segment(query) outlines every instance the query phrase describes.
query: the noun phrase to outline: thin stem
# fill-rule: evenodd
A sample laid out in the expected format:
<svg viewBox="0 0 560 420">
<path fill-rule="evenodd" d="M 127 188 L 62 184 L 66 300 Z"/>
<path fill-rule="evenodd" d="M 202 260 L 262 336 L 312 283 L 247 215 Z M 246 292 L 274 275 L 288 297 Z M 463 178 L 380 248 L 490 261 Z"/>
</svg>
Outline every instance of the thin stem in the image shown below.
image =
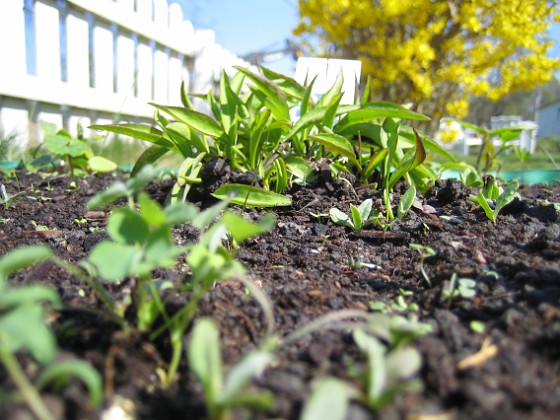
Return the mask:
<svg viewBox="0 0 560 420">
<path fill-rule="evenodd" d="M 33 413 L 40 420 L 55 420 L 55 419 L 44 404 L 38 392 L 37 391 L 27 378 L 14 355 L 0 346 L 0 359 L 6 368 L 10 376 L 14 382 Z"/>
</svg>

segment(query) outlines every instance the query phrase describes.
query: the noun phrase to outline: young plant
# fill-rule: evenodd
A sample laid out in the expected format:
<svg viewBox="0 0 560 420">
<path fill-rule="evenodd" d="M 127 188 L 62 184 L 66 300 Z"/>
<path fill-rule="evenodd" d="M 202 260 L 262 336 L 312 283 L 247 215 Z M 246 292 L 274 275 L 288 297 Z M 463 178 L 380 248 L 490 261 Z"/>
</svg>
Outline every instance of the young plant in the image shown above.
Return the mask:
<svg viewBox="0 0 560 420">
<path fill-rule="evenodd" d="M 465 128 L 472 130 L 482 137 L 482 143 L 479 150 L 475 166 L 479 173 L 485 174 L 492 170 L 495 165 L 499 162 L 499 156 L 503 153 L 514 148 L 510 142 L 518 138 L 525 128 L 521 126 L 519 127 L 508 127 L 489 130 L 474 124 L 461 121 L 456 121 Z M 495 139 L 501 142 L 500 148 L 496 151 L 494 144 Z"/>
<path fill-rule="evenodd" d="M 38 392 L 41 387 L 52 380 L 62 381 L 70 375 L 80 377 L 88 387 L 91 400 L 95 407 L 100 407 L 102 400 L 102 383 L 100 374 L 90 365 L 81 361 L 53 362 L 57 350 L 55 336 L 45 322 L 47 309 L 57 308 L 60 304 L 59 296 L 54 289 L 41 285 L 35 285 L 16 288 L 8 286 L 7 280 L 10 274 L 33 264 L 54 257 L 52 252 L 47 246 L 28 246 L 12 251 L 0 258 L 0 361 L 17 387 L 23 398 L 38 419 L 49 420 L 54 418 L 44 404 Z M 35 387 L 27 378 L 16 357 L 16 352 L 29 352 L 44 368 L 38 378 Z"/>
<path fill-rule="evenodd" d="M 495 225 L 499 212 L 517 197 L 519 197 L 519 193 L 517 191 L 519 187 L 519 182 L 515 180 L 509 182 L 503 190 L 495 184 L 493 176 L 490 181 L 488 181 L 484 189 L 480 192 L 477 195 L 473 200 L 478 203 L 484 211 L 488 219 L 490 219 Z"/>
<path fill-rule="evenodd" d="M 367 368 L 362 380 L 365 384 L 365 391 L 362 399 L 367 406 L 374 410 L 382 408 L 395 398 L 399 393 L 407 391 L 417 391 L 421 385 L 414 377 L 421 367 L 421 358 L 419 353 L 415 348 L 401 347 L 390 350 L 375 337 L 368 334 L 362 329 L 354 329 L 353 334 L 353 339 L 358 346 L 365 354 L 367 358 Z"/>
<path fill-rule="evenodd" d="M 435 256 L 436 254 L 435 250 L 429 246 L 425 246 L 418 244 L 411 243 L 409 246 L 412 249 L 417 250 L 420 254 L 421 258 L 420 265 L 420 269 L 423 277 L 430 288 L 431 286 L 431 281 L 424 267 L 424 262 L 427 257 Z"/>
<path fill-rule="evenodd" d="M 331 219 L 335 224 L 339 224 L 350 228 L 354 231 L 358 231 L 382 217 L 379 211 L 373 208 L 373 199 L 366 199 L 357 207 L 350 203 L 350 213 L 347 214 L 334 207 L 330 209 L 329 214 Z"/>
<path fill-rule="evenodd" d="M 213 420 L 230 419 L 232 414 L 231 410 L 236 407 L 260 409 L 269 408 L 273 403 L 273 395 L 268 391 L 256 391 L 247 389 L 253 377 L 259 376 L 274 359 L 272 352 L 256 350 L 245 356 L 241 362 L 234 367 L 224 379 L 220 349 L 219 331 L 212 319 L 202 318 L 194 326 L 188 351 L 188 360 L 190 368 L 202 384 L 209 418 Z"/>
<path fill-rule="evenodd" d="M 460 297 L 465 299 L 469 299 L 473 298 L 476 294 L 476 281 L 472 279 L 466 278 L 459 278 L 458 280 L 456 273 L 453 273 L 450 280 L 448 288 L 443 290 L 442 293 L 448 300 L 450 306 L 454 300 Z"/>
<path fill-rule="evenodd" d="M 4 184 L 0 184 L 0 194 L 1 192 L 0 203 L 3 205 L 5 209 L 9 209 L 24 193 L 25 192 L 21 191 L 17 193 L 12 195 L 7 192 L 5 187 Z"/>
<path fill-rule="evenodd" d="M 67 163 L 71 176 L 74 176 L 75 169 L 78 168 L 83 171 L 90 171 L 102 173 L 107 172 L 111 172 L 117 169 L 117 165 L 113 162 L 103 157 L 94 155 L 92 150 L 84 140 L 74 138 L 65 130 L 61 130 L 55 134 L 50 134 L 45 136 L 44 141 L 45 146 L 51 154 L 51 156 L 40 158 L 34 163 L 41 164 L 46 162 L 55 163 L 62 159 Z"/>
</svg>

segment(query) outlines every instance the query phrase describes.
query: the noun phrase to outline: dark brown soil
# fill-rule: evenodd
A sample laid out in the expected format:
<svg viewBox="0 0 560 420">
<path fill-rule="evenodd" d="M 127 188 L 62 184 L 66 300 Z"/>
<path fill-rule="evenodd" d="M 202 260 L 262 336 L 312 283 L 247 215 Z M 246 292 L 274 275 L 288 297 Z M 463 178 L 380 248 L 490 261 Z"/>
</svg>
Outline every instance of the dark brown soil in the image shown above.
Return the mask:
<svg viewBox="0 0 560 420">
<path fill-rule="evenodd" d="M 422 353 L 423 365 L 419 376 L 424 389 L 416 394 L 404 394 L 376 414 L 354 402 L 347 418 L 418 419 L 554 419 L 560 416 L 560 215 L 554 204 L 560 202 L 560 186 L 521 186 L 521 198 L 506 207 L 495 225 L 468 198 L 469 191 L 457 182 L 442 181 L 423 197 L 424 210 L 415 209 L 385 232 L 370 226 L 358 234 L 311 214 L 327 213 L 333 205 L 347 211 L 348 205 L 372 196 L 380 206 L 379 193 L 364 189 L 354 190 L 328 179 L 311 189 L 302 188 L 292 191 L 293 207 L 275 210 L 278 226 L 271 232 L 246 242 L 238 253 L 250 279 L 258 283 L 273 303 L 277 336 L 283 337 L 323 314 L 342 309 L 369 310 L 370 301 L 394 302 L 402 289 L 413 292 L 405 301 L 417 303 L 419 320 L 433 325 L 433 332 L 415 339 L 412 345 Z M 168 389 L 161 388 L 157 373 L 167 362 L 171 351 L 165 339 L 150 342 L 143 334 L 126 335 L 114 324 L 86 309 L 103 309 L 86 285 L 48 262 L 17 274 L 10 280 L 14 284 L 41 283 L 56 287 L 65 305 L 54 317 L 61 358 L 74 357 L 90 361 L 104 376 L 105 409 L 125 400 L 137 419 L 206 418 L 201 388 L 183 360 L 178 381 Z M 85 202 L 116 179 L 112 174 L 75 179 L 64 176 L 42 177 L 20 173 L 17 179 L 0 179 L 11 194 L 20 189 L 27 193 L 8 209 L 0 208 L 0 255 L 23 244 L 47 243 L 61 257 L 74 263 L 82 259 L 107 234 L 88 230 L 96 226 L 103 227 L 108 215 L 87 213 Z M 360 385 L 350 372 L 365 364 L 348 331 L 323 331 L 304 338 L 277 353 L 278 360 L 254 385 L 274 392 L 277 401 L 270 411 L 252 413 L 251 417 L 298 419 L 313 379 L 329 375 Z M 219 284 L 201 302 L 197 316 L 211 316 L 220 328 L 226 370 L 261 342 L 265 327 L 261 308 L 234 278 Z M 49 389 L 42 394 L 64 419 L 91 419 L 100 417 L 88 403 L 87 394 L 78 381 L 59 392 Z M 476 298 L 450 301 L 442 295 L 453 273 L 476 280 Z M 424 262 L 432 287 L 422 279 L 419 253 L 409 247 L 412 242 L 432 247 L 437 253 Z M 464 369 L 458 363 L 479 352 L 483 345 L 497 347 L 497 353 L 481 360 Z M 148 186 L 151 194 L 162 202 L 171 183 L 161 180 Z M 0 408 L 0 418 L 23 416 L 25 409 L 13 403 Z M 0 366 L 0 395 L 15 388 Z M 194 232 L 187 227 L 176 228 L 177 241 L 192 241 Z M 31 378 L 39 368 L 24 354 L 19 358 Z M 171 309 L 187 302 L 188 294 L 178 293 L 167 302 Z M 118 298 L 130 288 L 129 280 L 108 288 Z M 161 274 L 180 284 L 186 275 L 178 269 Z M 481 321 L 487 326 L 484 334 L 471 331 L 470 321 Z M 348 257 L 367 264 L 353 270 Z M 256 219 L 262 210 L 239 210 Z M 88 218 L 88 225 L 80 226 L 74 220 Z M 47 228 L 38 230 L 33 223 Z M 78 189 L 69 187 L 73 180 Z"/>
</svg>

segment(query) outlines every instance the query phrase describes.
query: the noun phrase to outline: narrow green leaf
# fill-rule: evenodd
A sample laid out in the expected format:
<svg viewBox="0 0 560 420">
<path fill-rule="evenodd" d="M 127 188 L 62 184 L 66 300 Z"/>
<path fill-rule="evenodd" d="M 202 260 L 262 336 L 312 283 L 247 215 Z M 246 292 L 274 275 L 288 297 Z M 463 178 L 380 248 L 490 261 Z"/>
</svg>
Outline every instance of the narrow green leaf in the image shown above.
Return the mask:
<svg viewBox="0 0 560 420">
<path fill-rule="evenodd" d="M 0 258 L 0 289 L 3 287 L 3 281 L 12 273 L 36 263 L 46 260 L 52 256 L 52 251 L 47 245 L 29 245 L 12 250 Z"/>
<path fill-rule="evenodd" d="M 375 119 L 393 118 L 419 120 L 422 121 L 430 121 L 429 117 L 417 113 L 399 105 L 387 102 L 373 102 L 362 106 L 360 109 L 349 112 L 346 116 L 339 121 L 335 128 L 337 132 L 343 131 L 345 129 L 350 126 L 358 123 L 371 122 Z"/>
<path fill-rule="evenodd" d="M 364 222 L 364 218 L 363 220 L 360 210 L 357 207 L 352 204 L 350 204 L 350 211 L 354 228 L 353 229 L 357 231 L 361 230 L 363 226 Z"/>
<path fill-rule="evenodd" d="M 365 170 L 363 174 L 363 180 L 369 180 L 375 169 L 381 166 L 390 151 L 386 147 L 374 153 L 371 157 Z"/>
<path fill-rule="evenodd" d="M 263 75 L 268 79 L 272 81 L 284 92 L 288 95 L 299 101 L 303 99 L 305 92 L 305 88 L 301 85 L 294 79 L 282 74 L 273 71 L 263 66 L 258 66 Z"/>
<path fill-rule="evenodd" d="M 350 398 L 357 394 L 356 390 L 349 384 L 335 378 L 326 377 L 313 382 L 310 398 L 306 401 L 301 418 L 301 420 L 343 420 L 347 418 L 347 412 Z"/>
<path fill-rule="evenodd" d="M 416 189 L 412 184 L 406 191 L 402 196 L 400 200 L 398 205 L 397 216 L 399 219 L 403 219 L 414 203 L 414 201 L 416 198 Z"/>
<path fill-rule="evenodd" d="M 95 195 L 88 201 L 87 206 L 88 209 L 93 209 L 107 206 L 109 204 L 119 199 L 127 196 L 128 191 L 125 184 L 121 182 L 112 184 L 108 189 Z"/>
<path fill-rule="evenodd" d="M 203 318 L 197 321 L 193 329 L 192 335 L 188 351 L 188 360 L 190 368 L 200 380 L 203 385 L 207 405 L 211 408 L 217 403 L 218 399 L 222 392 L 223 381 L 222 372 L 222 360 L 220 352 L 220 345 L 219 332 L 213 321 L 207 318 Z"/>
<path fill-rule="evenodd" d="M 495 218 L 503 208 L 507 205 L 512 202 L 517 195 L 517 191 L 519 187 L 519 182 L 515 180 L 510 182 L 503 193 L 497 198 L 495 207 L 494 212 Z"/>
<path fill-rule="evenodd" d="M 274 357 L 272 353 L 264 351 L 255 351 L 250 353 L 239 363 L 233 367 L 226 380 L 223 392 L 219 397 L 220 397 L 221 402 L 230 402 L 236 395 L 244 394 L 244 388 L 249 385 L 252 378 L 260 376 L 266 368 L 274 359 Z"/>
<path fill-rule="evenodd" d="M 125 124 L 93 125 L 88 128 L 94 130 L 102 130 L 124 135 L 169 148 L 173 145 L 167 140 L 163 139 L 163 132 L 156 128 L 145 124 L 127 123 Z"/>
<path fill-rule="evenodd" d="M 103 400 L 103 387 L 101 375 L 91 364 L 80 360 L 70 360 L 55 363 L 46 367 L 40 374 L 35 384 L 38 389 L 42 388 L 48 383 L 52 381 L 58 381 L 62 378 L 73 376 L 82 380 L 87 387 L 89 392 L 91 402 L 95 408 L 100 408 Z"/>
<path fill-rule="evenodd" d="M 44 285 L 30 285 L 23 287 L 15 287 L 10 288 L 6 291 L 4 291 L 0 297 L 0 303 L 2 307 L 6 308 L 27 303 L 48 302 L 54 305 L 58 305 L 60 302 L 60 298 L 55 289 Z"/>
<path fill-rule="evenodd" d="M 225 132 L 218 122 L 209 116 L 200 112 L 183 108 L 184 107 L 170 106 L 165 106 L 156 104 L 152 104 L 153 106 L 170 115 L 174 118 L 184 123 L 203 134 L 216 138 L 220 138 L 225 137 Z"/>
<path fill-rule="evenodd" d="M 369 102 L 369 100 L 371 93 L 371 87 L 372 79 L 371 75 L 368 75 L 365 87 L 363 96 L 361 100 L 361 105 L 364 106 Z"/>
<path fill-rule="evenodd" d="M 234 239 L 238 244 L 251 237 L 259 235 L 268 231 L 274 227 L 275 222 L 275 218 L 272 213 L 268 213 L 265 215 L 256 223 L 247 220 L 241 215 L 228 211 L 223 214 L 221 219 Z"/>
<path fill-rule="evenodd" d="M 94 156 L 88 160 L 88 165 L 91 170 L 98 173 L 107 173 L 115 171 L 119 167 L 116 163 L 104 157 L 100 156 Z"/>
<path fill-rule="evenodd" d="M 44 310 L 40 305 L 33 303 L 26 303 L 18 306 L 14 309 L 2 314 L 0 318 L 0 340 L 3 348 L 13 353 L 20 350 L 24 350 L 31 353 L 34 358 L 42 364 L 50 363 L 54 358 L 57 350 L 55 336 L 47 327 L 44 321 Z"/>
<path fill-rule="evenodd" d="M 367 222 L 372 212 L 373 206 L 373 200 L 370 198 L 365 200 L 358 206 L 358 210 L 360 214 L 362 220 L 364 224 Z"/>
<path fill-rule="evenodd" d="M 130 175 L 131 177 L 135 177 L 142 169 L 144 167 L 148 165 L 152 165 L 156 163 L 162 156 L 169 152 L 168 148 L 156 145 L 152 145 L 145 150 L 141 154 L 136 161 Z"/>
<path fill-rule="evenodd" d="M 339 72 L 337 75 L 335 82 L 331 88 L 318 100 L 317 105 L 318 107 L 325 106 L 330 107 L 334 102 L 338 102 L 341 100 L 336 98 L 342 97 L 341 92 L 342 87 L 344 83 L 342 68 Z"/>
<path fill-rule="evenodd" d="M 319 134 L 315 135 L 312 135 L 308 138 L 319 143 L 325 147 L 328 150 L 350 159 L 351 161 L 356 162 L 356 157 L 352 145 L 348 139 L 339 135 L 335 134 Z"/>
<path fill-rule="evenodd" d="M 496 219 L 494 211 L 492 210 L 486 200 L 486 199 L 482 193 L 478 193 L 476 197 L 477 203 L 481 206 L 485 213 L 488 219 L 489 219 L 493 222 L 496 223 Z"/>
<path fill-rule="evenodd" d="M 257 87 L 266 97 L 265 102 L 270 108 L 274 116 L 278 120 L 289 120 L 290 118 L 289 111 L 285 96 L 281 89 L 271 81 L 264 77 L 240 66 L 233 66 L 239 71 L 245 74 Z"/>
<path fill-rule="evenodd" d="M 166 127 L 167 133 L 174 143 L 176 148 L 182 157 L 192 157 L 192 154 L 204 152 L 209 153 L 209 146 L 203 139 L 189 128 L 187 124 L 180 122 L 171 122 Z M 191 150 L 194 146 L 195 151 Z"/>
<path fill-rule="evenodd" d="M 256 187 L 242 184 L 225 184 L 218 189 L 212 196 L 221 200 L 230 200 L 231 203 L 243 206 L 256 207 L 266 207 L 289 206 L 292 204 L 292 200 L 288 197 L 283 195 Z"/>
</svg>

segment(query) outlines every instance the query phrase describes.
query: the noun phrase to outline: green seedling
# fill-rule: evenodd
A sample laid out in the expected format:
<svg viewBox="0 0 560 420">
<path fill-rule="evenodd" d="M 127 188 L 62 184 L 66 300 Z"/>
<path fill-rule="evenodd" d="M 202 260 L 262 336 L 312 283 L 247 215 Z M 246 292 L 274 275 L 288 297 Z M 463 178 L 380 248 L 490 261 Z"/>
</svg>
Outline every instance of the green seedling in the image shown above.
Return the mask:
<svg viewBox="0 0 560 420">
<path fill-rule="evenodd" d="M 117 167 L 115 163 L 103 157 L 98 156 L 94 156 L 93 152 L 84 140 L 74 138 L 65 130 L 61 130 L 55 134 L 46 135 L 44 141 L 45 146 L 52 155 L 48 157 L 37 160 L 33 163 L 35 166 L 44 165 L 46 162 L 51 164 L 61 159 L 65 160 L 69 168 L 71 176 L 74 176 L 76 167 L 83 171 L 90 171 L 102 173 L 115 171 Z"/>
<path fill-rule="evenodd" d="M 373 410 L 378 410 L 393 400 L 399 393 L 409 391 L 417 391 L 421 386 L 420 382 L 414 379 L 421 366 L 421 358 L 419 352 L 413 348 L 401 347 L 390 350 L 378 339 L 361 329 L 354 329 L 353 334 L 353 340 L 367 357 L 367 369 L 362 378 L 366 388 L 360 399 Z"/>
<path fill-rule="evenodd" d="M 479 174 L 485 174 L 491 171 L 495 165 L 499 164 L 499 156 L 514 147 L 510 143 L 518 138 L 525 128 L 524 126 L 501 128 L 493 130 L 489 130 L 471 123 L 460 121 L 456 121 L 465 128 L 472 130 L 478 134 L 482 139 L 482 143 L 480 147 L 475 166 Z M 500 147 L 497 152 L 494 144 L 495 139 L 501 142 Z"/>
<path fill-rule="evenodd" d="M 47 309 L 53 309 L 60 306 L 60 298 L 54 289 L 41 285 L 26 286 L 17 288 L 9 287 L 7 280 L 9 275 L 32 264 L 54 258 L 52 252 L 47 246 L 28 246 L 12 251 L 0 258 L 0 361 L 15 384 L 19 392 L 36 417 L 42 420 L 50 420 L 54 418 L 44 404 L 37 390 L 54 379 L 61 384 L 69 375 L 79 377 L 88 386 L 92 403 L 97 409 L 102 403 L 102 383 L 100 374 L 89 364 L 81 361 L 53 362 L 57 349 L 55 337 L 45 322 Z M 44 367 L 39 376 L 35 386 L 30 382 L 15 356 L 17 352 L 27 352 Z"/>
<path fill-rule="evenodd" d="M 134 199 L 152 180 L 156 178 L 158 171 L 153 165 L 145 165 L 144 167 L 128 180 L 125 183 L 121 182 L 116 182 L 104 191 L 97 194 L 91 199 L 87 203 L 88 208 L 91 209 L 107 206 L 122 198 L 126 198 L 128 202 L 128 205 L 132 210 L 135 206 Z"/>
<path fill-rule="evenodd" d="M 420 268 L 422 275 L 429 287 L 431 287 L 431 281 L 424 267 L 424 262 L 427 257 L 435 256 L 436 254 L 435 250 L 429 246 L 425 246 L 418 244 L 410 243 L 409 247 L 418 251 L 421 255 Z"/>
<path fill-rule="evenodd" d="M 476 283 L 473 279 L 465 278 L 457 278 L 456 273 L 453 273 L 450 280 L 448 288 L 443 290 L 442 293 L 448 300 L 450 306 L 454 300 L 460 297 L 466 299 L 470 299 L 476 296 Z"/>
<path fill-rule="evenodd" d="M 343 420 L 347 418 L 347 412 L 350 400 L 358 398 L 360 394 L 358 390 L 353 386 L 336 378 L 328 377 L 314 380 L 311 386 L 311 394 L 309 398 L 305 403 L 301 417 L 301 420 L 321 420 L 325 419 L 336 420 Z"/>
<path fill-rule="evenodd" d="M 517 191 L 519 187 L 519 182 L 515 180 L 509 182 L 503 192 L 496 192 L 496 188 L 495 184 L 490 191 L 485 191 L 478 193 L 474 200 L 476 202 L 482 207 L 488 219 L 490 219 L 495 225 L 499 212 L 517 197 L 519 197 L 519 193 Z M 484 194 L 491 195 L 488 197 Z"/>
<path fill-rule="evenodd" d="M 484 334 L 486 327 L 484 323 L 480 321 L 474 320 L 470 322 L 469 325 L 472 331 L 478 334 Z"/>
<path fill-rule="evenodd" d="M 1 195 L 0 200 L 0 204 L 3 205 L 5 209 L 9 209 L 24 193 L 25 192 L 19 192 L 15 194 L 12 195 L 7 192 L 5 187 L 4 184 L 0 184 L 0 191 Z"/>
<path fill-rule="evenodd" d="M 396 300 L 392 301 L 387 304 L 383 302 L 379 301 L 375 301 L 369 302 L 369 308 L 374 311 L 380 312 L 384 314 L 391 312 L 414 312 L 418 311 L 418 306 L 415 302 L 407 303 L 404 297 L 411 296 L 413 292 L 402 289 L 403 288 L 399 289 L 400 293 Z"/>
<path fill-rule="evenodd" d="M 373 199 L 366 199 L 357 207 L 350 203 L 350 214 L 345 213 L 336 208 L 331 208 L 329 212 L 330 217 L 333 222 L 350 228 L 354 231 L 359 231 L 381 217 L 380 213 L 373 208 Z"/>
<path fill-rule="evenodd" d="M 49 231 L 50 229 L 48 226 L 39 224 L 36 221 L 32 220 L 31 223 L 35 231 L 41 232 L 42 231 Z"/>
<path fill-rule="evenodd" d="M 250 353 L 238 364 L 234 366 L 225 379 L 223 371 L 220 349 L 219 330 L 211 319 L 203 318 L 196 322 L 188 350 L 188 360 L 190 368 L 195 374 L 202 384 L 209 418 L 213 420 L 231 419 L 232 409 L 236 407 L 259 409 L 268 409 L 273 403 L 273 395 L 268 391 L 253 391 L 248 389 L 252 378 L 259 376 L 274 359 L 272 353 L 258 350 Z"/>
</svg>

